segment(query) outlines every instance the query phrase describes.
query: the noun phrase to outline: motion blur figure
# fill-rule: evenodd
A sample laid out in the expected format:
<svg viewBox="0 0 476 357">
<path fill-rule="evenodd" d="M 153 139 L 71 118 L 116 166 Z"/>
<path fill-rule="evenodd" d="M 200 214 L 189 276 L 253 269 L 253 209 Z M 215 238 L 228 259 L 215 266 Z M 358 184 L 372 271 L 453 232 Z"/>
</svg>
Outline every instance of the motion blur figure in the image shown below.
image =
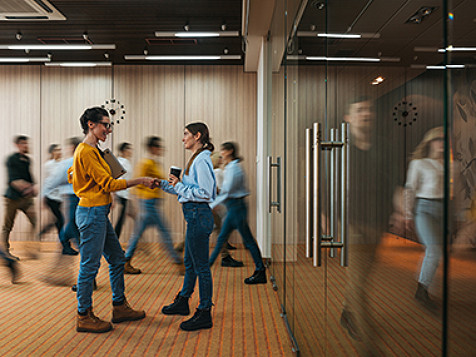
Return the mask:
<svg viewBox="0 0 476 357">
<path fill-rule="evenodd" d="M 8 177 L 7 182 L 8 186 L 5 195 L 5 205 L 4 222 L 2 230 L 2 241 L 4 245 L 4 254 L 13 259 L 19 260 L 19 258 L 10 254 L 10 233 L 13 228 L 16 215 L 18 210 L 22 211 L 27 217 L 31 224 L 31 238 L 35 237 L 35 231 L 37 222 L 37 218 L 33 203 L 33 199 L 37 194 L 37 188 L 35 184 L 30 170 L 31 162 L 29 155 L 29 137 L 22 135 L 14 137 L 14 143 L 17 148 L 17 152 L 13 153 L 7 158 L 6 163 L 7 173 Z"/>
</svg>

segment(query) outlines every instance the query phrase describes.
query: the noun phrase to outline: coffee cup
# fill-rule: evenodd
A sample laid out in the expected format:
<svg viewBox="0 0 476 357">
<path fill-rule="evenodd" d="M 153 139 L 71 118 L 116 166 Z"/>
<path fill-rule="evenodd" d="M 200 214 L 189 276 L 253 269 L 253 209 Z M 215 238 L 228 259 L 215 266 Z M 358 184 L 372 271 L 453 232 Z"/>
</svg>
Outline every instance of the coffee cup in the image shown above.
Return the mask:
<svg viewBox="0 0 476 357">
<path fill-rule="evenodd" d="M 180 176 L 182 168 L 175 166 L 171 166 L 170 169 L 170 174 L 171 174 L 180 179 Z"/>
</svg>

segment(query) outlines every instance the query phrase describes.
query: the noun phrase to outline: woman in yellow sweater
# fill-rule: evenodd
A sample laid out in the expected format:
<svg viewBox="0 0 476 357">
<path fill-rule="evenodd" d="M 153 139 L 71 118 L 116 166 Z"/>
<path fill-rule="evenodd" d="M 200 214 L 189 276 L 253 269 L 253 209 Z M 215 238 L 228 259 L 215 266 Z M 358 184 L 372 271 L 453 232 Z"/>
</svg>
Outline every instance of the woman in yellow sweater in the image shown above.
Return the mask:
<svg viewBox="0 0 476 357">
<path fill-rule="evenodd" d="M 108 112 L 101 108 L 95 107 L 86 110 L 80 118 L 80 123 L 86 138 L 75 150 L 73 165 L 69 171 L 69 178 L 73 186 L 74 193 L 80 198 L 76 213 L 76 220 L 80 234 L 80 252 L 81 258 L 77 286 L 78 313 L 76 328 L 78 332 L 106 332 L 112 329 L 112 323 L 98 318 L 92 312 L 92 299 L 93 283 L 99 268 L 102 254 L 109 264 L 109 271 L 112 294 L 113 309 L 112 322 L 116 323 L 141 319 L 145 317 L 145 311 L 134 311 L 129 305 L 124 294 L 124 272 L 125 256 L 118 239 L 108 217 L 111 203 L 111 192 L 117 191 L 140 184 L 153 188 L 158 184 L 153 178 L 143 177 L 130 180 L 116 179 L 112 177 L 110 168 L 104 159 L 102 151 L 98 147 L 99 141 L 105 141 L 112 129 Z"/>
</svg>

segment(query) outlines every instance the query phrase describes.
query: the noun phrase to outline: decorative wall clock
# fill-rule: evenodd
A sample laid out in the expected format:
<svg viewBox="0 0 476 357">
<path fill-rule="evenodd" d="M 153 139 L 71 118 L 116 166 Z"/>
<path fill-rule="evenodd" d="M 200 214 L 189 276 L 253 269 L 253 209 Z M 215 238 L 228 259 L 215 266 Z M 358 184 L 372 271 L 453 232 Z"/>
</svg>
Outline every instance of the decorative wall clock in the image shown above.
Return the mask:
<svg viewBox="0 0 476 357">
<path fill-rule="evenodd" d="M 407 127 L 413 124 L 417 121 L 418 117 L 417 107 L 413 103 L 404 100 L 396 104 L 396 105 L 393 109 L 393 120 L 400 126 Z"/>
</svg>

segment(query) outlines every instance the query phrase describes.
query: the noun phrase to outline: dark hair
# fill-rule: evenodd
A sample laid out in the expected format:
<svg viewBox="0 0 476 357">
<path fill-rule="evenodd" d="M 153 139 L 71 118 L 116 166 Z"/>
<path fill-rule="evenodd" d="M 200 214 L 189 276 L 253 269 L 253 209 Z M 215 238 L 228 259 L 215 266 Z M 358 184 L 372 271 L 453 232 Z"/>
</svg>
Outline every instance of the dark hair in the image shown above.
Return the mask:
<svg viewBox="0 0 476 357">
<path fill-rule="evenodd" d="M 70 145 L 74 147 L 74 149 L 82 142 L 81 138 L 77 137 L 72 137 L 66 140 L 67 145 Z"/>
<path fill-rule="evenodd" d="M 201 135 L 199 140 L 203 147 L 195 152 L 188 162 L 186 169 L 184 173 L 187 175 L 191 166 L 194 160 L 202 151 L 207 150 L 213 153 L 214 145 L 210 141 L 209 131 L 206 124 L 199 122 L 188 124 L 185 128 L 193 135 L 200 133 Z"/>
<path fill-rule="evenodd" d="M 345 109 L 345 114 L 349 114 L 350 112 L 350 108 L 353 104 L 365 102 L 371 102 L 371 98 L 369 96 L 361 95 L 359 96 L 354 97 L 350 100 L 349 100 Z"/>
<path fill-rule="evenodd" d="M 51 154 L 52 154 L 55 149 L 58 148 L 58 144 L 50 144 L 48 148 L 48 153 Z"/>
<path fill-rule="evenodd" d="M 15 136 L 13 141 L 14 141 L 15 144 L 19 144 L 20 141 L 28 141 L 29 139 L 29 137 L 24 135 L 17 135 L 19 136 Z"/>
<path fill-rule="evenodd" d="M 90 121 L 94 123 L 98 123 L 101 122 L 103 117 L 109 117 L 108 111 L 103 108 L 98 107 L 95 107 L 87 109 L 85 111 L 80 118 L 80 123 L 82 128 L 85 135 L 89 132 L 88 122 Z"/>
<path fill-rule="evenodd" d="M 124 142 L 120 144 L 119 143 L 118 148 L 119 152 L 123 153 L 126 150 L 131 148 L 131 144 L 127 142 Z"/>
<path fill-rule="evenodd" d="M 147 148 L 156 147 L 162 147 L 161 142 L 162 141 L 160 137 L 154 136 L 150 136 L 146 138 L 146 146 Z"/>
<path fill-rule="evenodd" d="M 228 151 L 231 150 L 232 152 L 232 156 L 233 160 L 239 159 L 237 160 L 241 161 L 243 160 L 242 158 L 238 156 L 238 146 L 236 143 L 232 142 L 226 142 L 221 144 L 221 149 L 224 150 Z"/>
<path fill-rule="evenodd" d="M 185 128 L 194 135 L 198 133 L 200 133 L 201 134 L 200 139 L 200 143 L 203 144 L 203 149 L 209 150 L 211 152 L 215 151 L 214 150 L 214 146 L 211 142 L 210 140 L 209 131 L 207 126 L 205 123 L 197 122 L 196 123 L 192 123 L 187 125 Z"/>
</svg>

